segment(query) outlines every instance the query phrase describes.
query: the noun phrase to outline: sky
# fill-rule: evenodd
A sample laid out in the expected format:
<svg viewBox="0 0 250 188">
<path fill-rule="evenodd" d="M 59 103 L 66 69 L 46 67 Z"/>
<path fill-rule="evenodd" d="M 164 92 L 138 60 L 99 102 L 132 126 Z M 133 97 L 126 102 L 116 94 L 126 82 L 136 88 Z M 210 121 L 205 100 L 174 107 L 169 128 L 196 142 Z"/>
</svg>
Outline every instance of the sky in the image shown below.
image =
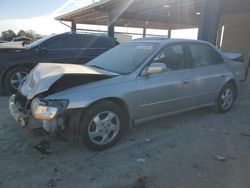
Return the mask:
<svg viewBox="0 0 250 188">
<path fill-rule="evenodd" d="M 60 33 L 69 31 L 69 28 L 63 25 L 59 22 L 54 19 L 57 16 L 80 8 L 89 5 L 93 3 L 93 1 L 97 2 L 101 0 L 0 0 L 0 32 L 10 29 L 17 33 L 20 30 L 33 30 L 38 33 L 44 35 L 48 35 L 54 33 Z M 188 38 L 195 39 L 197 35 L 197 29 L 181 30 L 172 32 L 172 38 Z M 103 27 L 91 26 L 86 25 L 82 25 L 81 28 L 94 29 L 104 29 Z M 125 32 L 131 30 L 128 28 L 123 28 Z M 160 34 L 165 32 L 159 31 Z"/>
</svg>

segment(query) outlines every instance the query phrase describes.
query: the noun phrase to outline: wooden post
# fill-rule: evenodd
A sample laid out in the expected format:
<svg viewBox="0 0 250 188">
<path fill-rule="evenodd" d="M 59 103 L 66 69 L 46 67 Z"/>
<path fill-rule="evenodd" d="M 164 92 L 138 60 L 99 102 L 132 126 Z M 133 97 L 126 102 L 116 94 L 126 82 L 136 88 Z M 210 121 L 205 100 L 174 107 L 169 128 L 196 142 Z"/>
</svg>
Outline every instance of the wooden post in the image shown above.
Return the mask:
<svg viewBox="0 0 250 188">
<path fill-rule="evenodd" d="M 108 28 L 108 35 L 109 37 L 113 37 L 114 39 L 114 21 L 115 21 L 114 17 L 115 15 L 111 13 L 109 13 L 108 16 L 107 24 Z"/>
<path fill-rule="evenodd" d="M 71 32 L 76 32 L 76 22 L 75 24 L 72 20 L 71 25 Z"/>
<path fill-rule="evenodd" d="M 168 38 L 171 38 L 171 34 L 172 30 L 170 27 L 168 30 Z"/>
<path fill-rule="evenodd" d="M 201 3 L 202 3 L 202 7 L 199 22 L 199 26 L 198 39 L 210 42 L 215 45 L 216 45 L 216 42 L 219 25 L 220 20 L 221 4 L 221 0 L 202 0 Z"/>
<path fill-rule="evenodd" d="M 146 27 L 143 27 L 143 37 L 146 37 Z"/>
</svg>

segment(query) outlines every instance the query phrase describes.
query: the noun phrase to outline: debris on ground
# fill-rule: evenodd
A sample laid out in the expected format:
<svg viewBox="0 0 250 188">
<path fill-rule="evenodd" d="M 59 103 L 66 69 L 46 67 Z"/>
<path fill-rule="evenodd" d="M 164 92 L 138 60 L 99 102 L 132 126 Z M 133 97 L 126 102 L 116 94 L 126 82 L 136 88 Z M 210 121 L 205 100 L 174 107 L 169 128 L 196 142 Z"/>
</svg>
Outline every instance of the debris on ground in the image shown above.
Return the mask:
<svg viewBox="0 0 250 188">
<path fill-rule="evenodd" d="M 54 168 L 54 173 L 58 172 L 58 168 Z"/>
<path fill-rule="evenodd" d="M 242 136 L 250 137 L 250 134 L 245 133 L 241 133 Z"/>
<path fill-rule="evenodd" d="M 215 157 L 216 160 L 221 161 L 222 161 L 222 162 L 227 160 L 227 158 L 225 156 L 217 155 Z"/>
<path fill-rule="evenodd" d="M 51 187 L 55 187 L 56 185 L 56 181 L 55 180 L 51 178 L 51 179 L 48 180 L 48 186 Z"/>
<path fill-rule="evenodd" d="M 146 159 L 144 158 L 137 158 L 137 162 L 146 162 Z"/>
<path fill-rule="evenodd" d="M 132 187 L 133 188 L 145 188 L 146 186 L 146 177 L 142 176 L 144 177 L 139 177 L 135 182 Z"/>
<path fill-rule="evenodd" d="M 92 177 L 88 180 L 91 182 L 96 181 L 96 178 L 94 177 Z"/>
<path fill-rule="evenodd" d="M 241 101 L 245 100 L 241 97 L 239 95 L 237 99 Z"/>
<path fill-rule="evenodd" d="M 43 154 L 49 155 L 50 154 L 51 154 L 50 146 L 50 142 L 48 140 L 44 140 L 38 144 L 34 146 L 33 147 L 37 150 Z"/>
<path fill-rule="evenodd" d="M 203 175 L 199 174 L 198 175 L 199 178 L 203 178 Z"/>
<path fill-rule="evenodd" d="M 36 137 L 40 137 L 48 135 L 48 133 L 42 128 L 37 128 L 35 129 L 34 129 L 31 131 L 32 135 Z"/>
<path fill-rule="evenodd" d="M 152 139 L 149 138 L 145 139 L 145 142 L 151 142 L 151 140 Z"/>
<path fill-rule="evenodd" d="M 144 155 L 149 158 L 151 158 L 151 155 L 147 153 Z"/>
</svg>

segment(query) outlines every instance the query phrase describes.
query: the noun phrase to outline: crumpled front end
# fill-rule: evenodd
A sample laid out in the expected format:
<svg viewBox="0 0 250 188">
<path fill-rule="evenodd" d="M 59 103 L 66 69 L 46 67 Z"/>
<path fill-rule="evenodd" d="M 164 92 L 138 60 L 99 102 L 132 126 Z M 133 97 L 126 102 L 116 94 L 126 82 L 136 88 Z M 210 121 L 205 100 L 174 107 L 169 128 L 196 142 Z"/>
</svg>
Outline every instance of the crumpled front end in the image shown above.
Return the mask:
<svg viewBox="0 0 250 188">
<path fill-rule="evenodd" d="M 61 107 L 52 106 L 54 107 L 48 106 L 51 104 L 45 104 L 45 102 L 41 101 L 37 98 L 33 99 L 32 101 L 27 99 L 26 97 L 20 94 L 14 94 L 16 95 L 12 95 L 9 101 L 9 109 L 11 114 L 18 124 L 22 126 L 22 127 L 26 127 L 30 129 L 34 129 L 36 128 L 43 127 L 47 132 L 52 133 L 58 130 L 63 129 L 65 128 L 63 116 L 60 116 L 62 111 Z M 63 111 L 64 112 L 66 108 Z"/>
<path fill-rule="evenodd" d="M 14 119 L 25 128 L 27 126 L 31 128 L 42 126 L 46 131 L 51 133 L 57 130 L 65 129 L 65 123 L 67 116 L 67 108 L 69 104 L 69 98 L 48 99 L 50 95 L 67 89 L 81 85 L 99 81 L 117 76 L 117 74 L 103 70 L 101 70 L 81 65 L 60 64 L 44 63 L 36 66 L 31 72 L 22 86 L 19 93 L 11 97 L 9 104 L 10 111 Z"/>
<path fill-rule="evenodd" d="M 19 124 L 24 127 L 28 125 L 30 120 L 28 113 L 29 114 L 24 108 L 25 104 L 26 106 L 26 101 L 25 97 L 18 96 L 16 95 L 12 95 L 9 100 L 9 109 L 11 114 L 18 124 Z"/>
</svg>

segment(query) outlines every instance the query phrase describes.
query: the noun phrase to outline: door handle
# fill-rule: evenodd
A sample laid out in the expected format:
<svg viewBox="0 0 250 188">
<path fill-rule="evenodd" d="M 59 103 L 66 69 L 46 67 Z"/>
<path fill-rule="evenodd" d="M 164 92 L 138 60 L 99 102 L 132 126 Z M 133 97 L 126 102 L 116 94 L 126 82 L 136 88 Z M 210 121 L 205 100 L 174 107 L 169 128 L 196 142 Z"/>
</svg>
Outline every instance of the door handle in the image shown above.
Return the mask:
<svg viewBox="0 0 250 188">
<path fill-rule="evenodd" d="M 190 80 L 187 80 L 183 81 L 183 84 L 187 84 L 191 81 Z"/>
</svg>

